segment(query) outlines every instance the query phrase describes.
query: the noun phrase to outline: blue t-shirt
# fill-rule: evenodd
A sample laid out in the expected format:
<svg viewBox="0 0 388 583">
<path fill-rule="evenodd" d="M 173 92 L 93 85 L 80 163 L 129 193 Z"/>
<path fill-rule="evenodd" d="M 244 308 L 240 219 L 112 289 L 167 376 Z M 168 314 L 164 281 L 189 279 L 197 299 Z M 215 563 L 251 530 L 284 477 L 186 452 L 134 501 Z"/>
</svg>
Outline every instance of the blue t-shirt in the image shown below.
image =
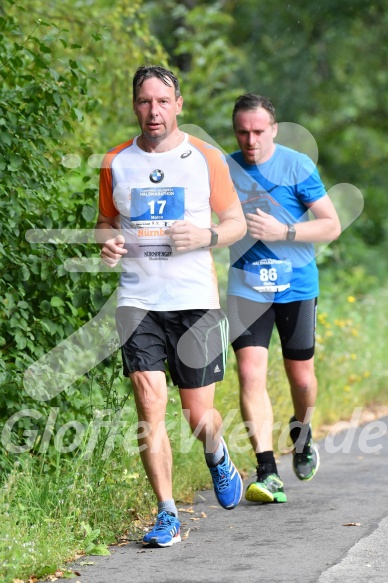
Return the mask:
<svg viewBox="0 0 388 583">
<path fill-rule="evenodd" d="M 294 241 L 280 241 L 263 243 L 247 235 L 230 247 L 230 265 L 228 283 L 228 294 L 235 295 L 254 301 L 284 303 L 315 298 L 319 293 L 318 272 L 315 260 L 313 244 Z M 318 200 L 325 195 L 326 191 L 315 165 L 308 156 L 276 143 L 275 152 L 269 160 L 262 164 L 246 164 L 240 150 L 228 157 L 228 165 L 245 214 L 255 213 L 257 208 L 273 216 L 282 223 L 286 224 L 309 221 L 307 205 Z"/>
</svg>

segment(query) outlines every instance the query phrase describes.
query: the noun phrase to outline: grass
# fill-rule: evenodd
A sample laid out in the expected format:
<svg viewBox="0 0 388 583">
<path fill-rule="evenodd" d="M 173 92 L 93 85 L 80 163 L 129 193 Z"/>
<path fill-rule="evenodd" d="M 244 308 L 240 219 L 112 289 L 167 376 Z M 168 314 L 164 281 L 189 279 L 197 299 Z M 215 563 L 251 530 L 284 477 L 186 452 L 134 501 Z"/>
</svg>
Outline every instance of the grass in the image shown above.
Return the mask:
<svg viewBox="0 0 388 583">
<path fill-rule="evenodd" d="M 315 359 L 318 384 L 318 395 L 313 424 L 314 433 L 317 438 L 326 437 L 320 428 L 350 419 L 356 407 L 368 408 L 386 404 L 388 400 L 388 372 L 385 365 L 385 350 L 388 325 L 387 316 L 388 290 L 380 289 L 371 294 L 354 296 L 348 293 L 336 291 L 335 297 L 323 291 L 318 307 L 316 352 Z M 228 367 L 224 381 L 218 384 L 216 394 L 216 406 L 226 421 L 232 416 L 232 423 L 226 429 L 226 438 L 235 463 L 243 474 L 252 474 L 256 464 L 256 460 L 247 440 L 238 409 L 239 392 L 235 359 L 231 349 L 228 356 Z M 284 437 L 292 409 L 289 387 L 284 370 L 279 340 L 275 332 L 272 339 L 269 354 L 268 390 L 272 401 L 275 422 L 280 425 L 274 432 L 274 447 L 278 455 L 282 452 L 277 445 L 284 446 Z M 211 486 L 203 460 L 202 449 L 198 447 L 192 450 L 191 461 L 206 485 Z M 190 491 L 190 483 L 180 476 L 176 488 L 181 496 Z M 182 454 L 175 454 L 177 474 L 181 474 L 180 469 Z"/>
<path fill-rule="evenodd" d="M 102 456 L 107 437 L 98 442 L 92 456 L 85 456 L 85 448 L 72 455 L 51 457 L 48 471 L 44 458 L 26 453 L 7 460 L 9 468 L 0 491 L 0 583 L 12 582 L 17 578 L 26 582 L 31 575 L 42 577 L 60 567 L 66 571 L 66 562 L 83 553 L 107 553 L 107 544 L 119 541 L 120 537 L 141 538 L 140 524 L 155 511 L 155 500 L 141 465 L 133 435 L 127 434 L 127 442 L 119 435 L 109 456 Z M 364 296 L 360 295 L 323 293 L 319 305 L 317 329 L 316 369 L 319 385 L 319 393 L 313 428 L 350 418 L 355 407 L 364 407 L 387 402 L 388 387 L 384 356 L 387 325 L 388 292 L 381 289 Z M 201 444 L 191 439 L 188 426 L 181 414 L 178 390 L 171 388 L 167 416 L 167 424 L 174 452 L 174 494 L 177 502 L 192 502 L 195 491 L 211 486 L 210 476 L 205 464 Z M 238 409 L 238 387 L 234 355 L 230 349 L 226 377 L 217 387 L 216 405 L 225 420 L 227 441 L 235 453 L 233 457 L 241 472 L 253 473 L 255 459 L 248 442 Z M 268 388 L 273 404 L 275 420 L 281 424 L 275 435 L 274 444 L 292 412 L 289 390 L 283 367 L 279 343 L 275 333 L 270 350 Z M 133 424 L 134 413 L 129 401 L 121 401 L 124 427 Z M 109 406 L 114 402 L 111 394 Z"/>
<path fill-rule="evenodd" d="M 388 324 L 387 318 L 388 294 L 386 289 L 381 289 L 365 296 L 344 295 L 342 301 L 323 302 L 318 319 L 317 350 L 317 371 L 320 388 L 317 406 L 317 414 L 318 424 L 337 422 L 339 417 L 349 418 L 355 407 L 365 407 L 373 404 L 386 403 L 388 392 L 388 375 L 385 364 L 385 352 Z"/>
<path fill-rule="evenodd" d="M 56 474 L 42 474 L 37 460 L 26 454 L 13 467 L 0 492 L 1 533 L 0 538 L 0 582 L 11 582 L 16 578 L 40 577 L 53 572 L 60 567 L 66 570 L 65 562 L 79 554 L 86 553 L 99 555 L 108 554 L 106 544 L 117 542 L 117 534 L 130 530 L 130 536 L 135 536 L 138 522 L 150 514 L 154 502 L 148 483 L 140 466 L 139 458 L 135 456 L 125 464 L 113 457 L 104 464 L 97 453 L 92 459 L 87 461 L 80 457 L 74 461 L 59 459 Z"/>
</svg>

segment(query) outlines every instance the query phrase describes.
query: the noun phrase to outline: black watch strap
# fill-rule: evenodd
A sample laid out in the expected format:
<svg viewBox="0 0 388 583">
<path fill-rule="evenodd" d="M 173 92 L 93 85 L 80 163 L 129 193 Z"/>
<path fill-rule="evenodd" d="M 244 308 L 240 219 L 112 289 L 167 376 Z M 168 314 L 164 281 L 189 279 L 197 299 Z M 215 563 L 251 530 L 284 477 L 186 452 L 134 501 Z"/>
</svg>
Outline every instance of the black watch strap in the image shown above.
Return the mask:
<svg viewBox="0 0 388 583">
<path fill-rule="evenodd" d="M 214 229 L 210 228 L 209 229 L 211 233 L 211 236 L 210 243 L 209 247 L 214 247 L 218 242 L 218 234 Z"/>
<path fill-rule="evenodd" d="M 295 230 L 295 226 L 292 224 L 288 224 L 287 227 L 288 231 L 287 229 L 286 240 L 287 240 L 291 241 L 295 239 L 296 232 Z"/>
</svg>

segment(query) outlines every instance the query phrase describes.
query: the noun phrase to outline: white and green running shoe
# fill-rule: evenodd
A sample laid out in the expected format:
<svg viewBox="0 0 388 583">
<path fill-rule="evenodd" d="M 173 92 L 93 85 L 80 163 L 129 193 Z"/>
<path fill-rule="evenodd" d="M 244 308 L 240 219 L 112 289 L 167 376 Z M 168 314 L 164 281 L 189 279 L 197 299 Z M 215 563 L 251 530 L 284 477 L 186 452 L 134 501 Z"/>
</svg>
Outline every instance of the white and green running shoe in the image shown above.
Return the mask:
<svg viewBox="0 0 388 583">
<path fill-rule="evenodd" d="M 249 485 L 246 491 L 245 499 L 252 502 L 271 503 L 276 502 L 281 504 L 288 501 L 283 489 L 283 483 L 278 474 L 273 472 L 272 466 L 267 464 L 262 464 L 257 467 L 257 480 Z"/>
<path fill-rule="evenodd" d="M 301 424 L 293 417 L 290 418 L 290 436 L 294 446 L 292 451 L 293 459 L 293 468 L 294 472 L 298 478 L 303 481 L 307 481 L 312 479 L 318 470 L 320 462 L 319 452 L 317 446 L 313 443 L 311 425 L 309 425 L 306 435 L 303 435 L 303 430 L 300 429 Z"/>
</svg>

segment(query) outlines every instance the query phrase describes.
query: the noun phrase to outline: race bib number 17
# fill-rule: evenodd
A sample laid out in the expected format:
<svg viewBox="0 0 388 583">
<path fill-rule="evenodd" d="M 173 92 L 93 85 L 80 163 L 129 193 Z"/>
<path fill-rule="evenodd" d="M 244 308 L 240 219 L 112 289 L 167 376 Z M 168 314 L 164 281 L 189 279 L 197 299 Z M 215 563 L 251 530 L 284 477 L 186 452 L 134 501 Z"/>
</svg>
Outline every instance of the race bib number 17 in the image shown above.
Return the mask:
<svg viewBox="0 0 388 583">
<path fill-rule="evenodd" d="M 131 225 L 138 227 L 168 227 L 176 221 L 184 218 L 184 187 L 153 187 L 151 188 L 133 188 L 131 192 Z"/>
</svg>

